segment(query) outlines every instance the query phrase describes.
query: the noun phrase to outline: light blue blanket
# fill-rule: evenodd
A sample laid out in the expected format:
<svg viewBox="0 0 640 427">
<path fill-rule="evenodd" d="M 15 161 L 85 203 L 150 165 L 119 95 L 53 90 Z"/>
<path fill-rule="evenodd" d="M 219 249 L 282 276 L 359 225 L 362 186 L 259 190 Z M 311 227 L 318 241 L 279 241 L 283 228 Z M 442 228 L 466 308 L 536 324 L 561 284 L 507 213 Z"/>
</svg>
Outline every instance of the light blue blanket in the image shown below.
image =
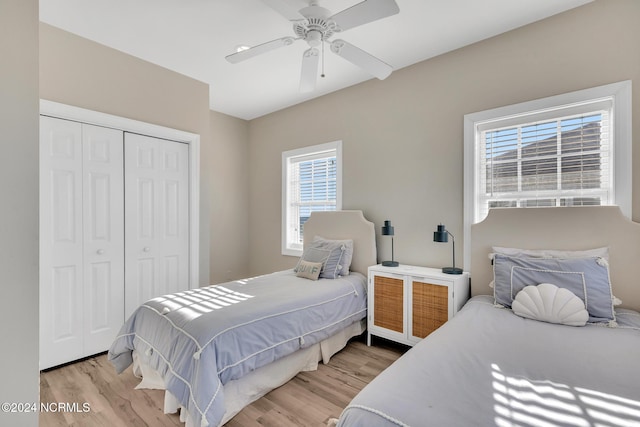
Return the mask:
<svg viewBox="0 0 640 427">
<path fill-rule="evenodd" d="M 296 277 L 292 269 L 253 278 L 178 293 L 152 299 L 138 308 L 124 325 L 109 351 L 108 357 L 119 373 L 132 364 L 132 350 L 136 349 L 148 365 L 158 371 L 164 379 L 166 388 L 182 403 L 197 426 L 217 426 L 225 413 L 223 385 L 275 360 L 321 341 L 366 316 L 366 278 L 357 272 L 336 280 L 322 279 L 315 281 Z"/>
</svg>

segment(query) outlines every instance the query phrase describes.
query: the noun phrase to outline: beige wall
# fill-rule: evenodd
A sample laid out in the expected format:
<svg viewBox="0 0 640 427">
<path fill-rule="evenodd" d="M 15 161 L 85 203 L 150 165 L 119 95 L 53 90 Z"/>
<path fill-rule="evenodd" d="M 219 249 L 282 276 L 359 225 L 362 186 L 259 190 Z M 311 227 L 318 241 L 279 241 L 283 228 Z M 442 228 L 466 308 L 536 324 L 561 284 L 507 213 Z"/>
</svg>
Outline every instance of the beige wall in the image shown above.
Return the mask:
<svg viewBox="0 0 640 427">
<path fill-rule="evenodd" d="M 206 140 L 208 136 L 209 106 L 209 89 L 207 84 L 193 79 L 75 35 L 44 23 L 40 23 L 40 98 L 141 121 L 199 134 Z"/>
<path fill-rule="evenodd" d="M 395 228 L 395 254 L 401 263 L 435 266 L 451 265 L 451 246 L 432 242 L 432 233 L 441 221 L 456 237 L 457 264 L 462 264 L 463 191 L 463 116 L 469 113 L 628 79 L 633 81 L 633 103 L 640 106 L 640 2 L 636 0 L 598 0 L 593 3 L 395 72 L 385 81 L 374 80 L 250 121 L 250 273 L 255 274 L 293 266 L 296 259 L 280 255 L 281 151 L 342 139 L 344 156 L 343 209 L 363 209 L 366 217 L 375 222 L 378 235 L 383 221 L 390 218 Z M 640 220 L 640 173 L 634 176 L 634 220 Z M 390 259 L 390 242 L 378 236 L 379 259 Z M 635 112 L 633 126 L 636 142 L 640 133 L 640 114 Z M 640 167 L 640 150 L 635 142 L 633 163 L 636 170 Z"/>
<path fill-rule="evenodd" d="M 38 354 L 38 172 L 38 0 L 3 0 L 0 5 L 0 56 L 2 63 L 0 67 L 0 123 L 2 156 L 0 156 L 0 224 L 0 290 L 2 305 L 0 312 L 0 341 L 2 348 L 0 355 L 0 402 L 38 402 L 39 391 Z M 38 413 L 5 413 L 0 410 L 0 426 L 36 426 L 38 422 Z"/>
<path fill-rule="evenodd" d="M 206 167 L 215 170 L 218 178 L 211 182 L 209 199 L 211 203 L 210 215 L 211 245 L 211 283 L 218 283 L 249 276 L 249 264 L 247 256 L 249 249 L 248 223 L 249 209 L 249 172 L 246 161 L 248 154 L 248 132 L 249 126 L 247 121 L 216 112 L 210 111 L 210 132 L 212 136 L 212 145 L 216 151 L 209 156 L 210 162 Z"/>
</svg>

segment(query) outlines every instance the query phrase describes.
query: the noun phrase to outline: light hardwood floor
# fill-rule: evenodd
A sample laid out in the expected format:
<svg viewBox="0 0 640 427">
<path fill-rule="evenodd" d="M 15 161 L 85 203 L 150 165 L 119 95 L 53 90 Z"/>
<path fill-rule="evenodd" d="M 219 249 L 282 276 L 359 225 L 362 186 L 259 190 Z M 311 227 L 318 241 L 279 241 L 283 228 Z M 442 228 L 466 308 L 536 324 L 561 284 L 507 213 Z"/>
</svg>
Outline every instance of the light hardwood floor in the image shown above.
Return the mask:
<svg viewBox="0 0 640 427">
<path fill-rule="evenodd" d="M 338 417 L 342 410 L 361 389 L 405 351 L 406 347 L 374 338 L 373 346 L 367 347 L 362 336 L 353 340 L 326 365 L 320 363 L 318 371 L 300 373 L 293 379 L 245 408 L 225 425 L 229 427 L 273 426 L 278 427 L 325 426 L 329 419 Z M 163 415 L 163 392 L 158 390 L 135 390 L 138 379 L 134 377 L 130 368 L 118 376 L 104 354 L 75 363 L 40 373 L 41 402 L 75 404 L 71 411 L 40 412 L 40 427 L 79 426 L 101 427 L 158 426 L 183 426 L 177 415 Z M 83 413 L 83 406 L 86 402 L 91 409 Z"/>
</svg>

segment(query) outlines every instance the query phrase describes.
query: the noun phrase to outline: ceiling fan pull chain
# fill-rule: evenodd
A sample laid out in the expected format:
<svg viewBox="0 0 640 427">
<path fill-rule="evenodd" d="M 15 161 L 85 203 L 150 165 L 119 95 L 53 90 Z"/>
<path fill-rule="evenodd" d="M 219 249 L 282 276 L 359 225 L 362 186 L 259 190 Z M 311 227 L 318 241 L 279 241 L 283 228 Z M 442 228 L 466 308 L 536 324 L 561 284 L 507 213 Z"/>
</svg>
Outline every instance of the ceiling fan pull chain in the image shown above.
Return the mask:
<svg viewBox="0 0 640 427">
<path fill-rule="evenodd" d="M 321 77 L 323 78 L 325 77 L 324 68 L 325 50 L 325 44 L 323 41 L 322 46 L 322 59 L 321 57 L 322 62 L 322 66 Z"/>
</svg>

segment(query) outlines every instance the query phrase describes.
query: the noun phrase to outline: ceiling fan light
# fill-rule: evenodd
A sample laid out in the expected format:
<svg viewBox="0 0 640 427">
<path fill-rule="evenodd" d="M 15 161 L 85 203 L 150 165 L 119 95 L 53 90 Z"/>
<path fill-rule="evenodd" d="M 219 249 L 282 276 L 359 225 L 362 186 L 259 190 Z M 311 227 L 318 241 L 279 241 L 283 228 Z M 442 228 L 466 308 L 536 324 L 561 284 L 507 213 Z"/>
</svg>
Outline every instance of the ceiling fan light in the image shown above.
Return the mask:
<svg viewBox="0 0 640 427">
<path fill-rule="evenodd" d="M 322 41 L 322 33 L 318 31 L 314 30 L 312 30 L 307 33 L 305 40 L 308 44 L 308 45 L 312 47 L 316 47 L 320 45 Z"/>
</svg>

